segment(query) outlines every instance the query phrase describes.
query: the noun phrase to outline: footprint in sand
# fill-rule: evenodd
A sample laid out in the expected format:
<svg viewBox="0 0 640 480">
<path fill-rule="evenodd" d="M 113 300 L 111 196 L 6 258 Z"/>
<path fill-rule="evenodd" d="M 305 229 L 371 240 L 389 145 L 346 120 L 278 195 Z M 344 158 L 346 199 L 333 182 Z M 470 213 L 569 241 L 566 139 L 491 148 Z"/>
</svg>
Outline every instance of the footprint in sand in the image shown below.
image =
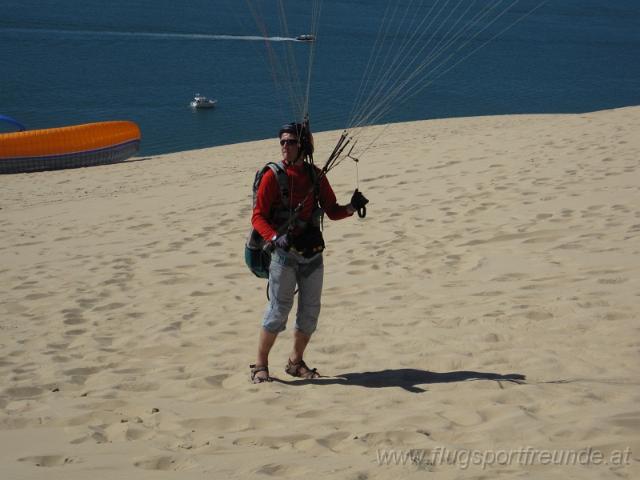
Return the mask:
<svg viewBox="0 0 640 480">
<path fill-rule="evenodd" d="M 72 309 L 65 309 L 61 311 L 65 318 L 64 323 L 67 325 L 76 325 L 84 323 L 87 321 L 82 314 L 83 310 L 76 308 Z"/>
<path fill-rule="evenodd" d="M 525 279 L 528 275 L 521 273 L 507 273 L 491 279 L 490 281 L 501 282 L 509 282 L 521 280 Z"/>
<path fill-rule="evenodd" d="M 353 260 L 349 262 L 348 263 L 349 266 L 363 266 L 368 264 L 369 262 L 368 260 L 358 259 L 357 260 Z"/>
<path fill-rule="evenodd" d="M 172 332 L 181 330 L 182 325 L 182 321 L 175 321 L 159 331 L 164 332 Z"/>
<path fill-rule="evenodd" d="M 39 300 L 42 299 L 47 298 L 52 296 L 52 294 L 46 293 L 32 293 L 34 294 L 29 294 L 24 297 L 24 300 L 31 301 Z"/>
<path fill-rule="evenodd" d="M 100 300 L 97 298 L 81 298 L 76 300 L 76 302 L 82 309 L 86 309 L 91 308 Z M 82 293 L 79 290 L 78 293 Z"/>
<path fill-rule="evenodd" d="M 115 302 L 102 306 L 93 308 L 93 311 L 100 312 L 116 310 L 122 308 L 126 306 L 126 304 Z"/>
<path fill-rule="evenodd" d="M 135 230 L 133 231 L 139 230 L 146 229 L 150 227 L 153 227 L 153 224 L 149 223 L 144 223 L 142 224 L 136 225 L 128 227 L 126 228 L 129 230 Z"/>
<path fill-rule="evenodd" d="M 20 462 L 26 462 L 38 467 L 53 467 L 71 464 L 79 463 L 83 462 L 81 458 L 73 456 L 55 455 L 45 455 L 41 456 L 32 456 L 20 458 L 17 460 Z"/>
<path fill-rule="evenodd" d="M 189 388 L 204 389 L 218 389 L 223 388 L 223 384 L 226 379 L 230 377 L 230 375 L 224 374 L 219 374 L 196 379 L 188 383 Z"/>
<path fill-rule="evenodd" d="M 310 435 L 304 434 L 290 434 L 292 435 L 272 436 L 252 436 L 239 438 L 233 441 L 233 444 L 239 446 L 248 446 L 252 447 L 256 446 L 261 447 L 267 447 L 273 449 L 278 449 L 295 447 L 297 443 L 314 438 Z"/>
<path fill-rule="evenodd" d="M 365 443 L 371 447 L 394 445 L 394 447 L 407 447 L 419 445 L 424 445 L 427 440 L 428 442 L 428 436 L 418 431 L 384 431 L 380 432 L 372 432 L 357 436 L 358 440 Z"/>
<path fill-rule="evenodd" d="M 622 277 L 616 277 L 614 278 L 604 278 L 598 279 L 597 283 L 599 284 L 606 285 L 616 285 L 624 283 L 628 281 L 628 278 Z"/>
<path fill-rule="evenodd" d="M 483 291 L 476 293 L 472 294 L 472 296 L 483 297 L 491 297 L 500 296 L 504 294 L 504 292 L 502 291 Z"/>
<path fill-rule="evenodd" d="M 348 233 L 343 235 L 343 238 L 358 238 L 364 236 L 364 234 L 359 232 L 354 232 L 356 233 Z"/>
<path fill-rule="evenodd" d="M 134 461 L 133 465 L 138 468 L 147 470 L 168 471 L 176 471 L 189 469 L 194 467 L 195 465 L 192 460 L 180 459 L 174 456 L 157 456 L 153 457 L 144 458 Z"/>
<path fill-rule="evenodd" d="M 156 391 L 160 389 L 160 385 L 156 383 L 151 382 L 137 381 L 126 381 L 126 382 L 119 384 L 116 388 L 121 391 L 132 392 L 149 392 Z"/>
<path fill-rule="evenodd" d="M 181 421 L 180 425 L 188 429 L 195 431 L 237 432 L 242 432 L 251 431 L 268 428 L 278 424 L 278 422 L 270 419 L 254 417 L 249 418 L 245 417 L 220 416 L 209 418 L 192 418 Z"/>
<path fill-rule="evenodd" d="M 19 400 L 32 398 L 37 397 L 41 395 L 45 392 L 45 389 L 41 387 L 11 387 L 4 390 L 4 396 L 12 400 Z"/>
<path fill-rule="evenodd" d="M 191 280 L 186 274 L 182 274 L 178 273 L 177 274 L 168 279 L 157 282 L 158 284 L 171 286 L 190 282 Z M 178 276 L 180 275 L 185 275 L 183 276 Z"/>
<path fill-rule="evenodd" d="M 26 281 L 14 287 L 13 286 L 13 290 L 17 290 L 30 289 L 39 283 L 36 281 Z"/>
<path fill-rule="evenodd" d="M 86 330 L 82 329 L 72 329 L 74 330 L 69 330 L 63 333 L 67 336 L 78 336 L 82 335 L 86 333 Z"/>
<path fill-rule="evenodd" d="M 548 320 L 554 317 L 550 312 L 543 311 L 541 310 L 531 310 L 525 314 L 525 317 L 530 320 L 539 321 Z"/>
<path fill-rule="evenodd" d="M 266 464 L 257 469 L 256 473 L 269 476 L 278 477 L 278 478 L 285 477 L 299 477 L 306 473 L 306 474 L 311 473 L 310 469 L 301 468 L 303 467 L 287 465 L 271 463 L 270 464 Z"/>
<path fill-rule="evenodd" d="M 63 374 L 70 376 L 88 376 L 100 372 L 105 368 L 101 367 L 82 367 L 80 368 L 75 368 L 63 371 Z"/>
<path fill-rule="evenodd" d="M 211 296 L 216 294 L 216 292 L 207 292 L 197 291 L 198 290 L 194 291 L 189 295 L 192 297 L 198 297 Z"/>
</svg>

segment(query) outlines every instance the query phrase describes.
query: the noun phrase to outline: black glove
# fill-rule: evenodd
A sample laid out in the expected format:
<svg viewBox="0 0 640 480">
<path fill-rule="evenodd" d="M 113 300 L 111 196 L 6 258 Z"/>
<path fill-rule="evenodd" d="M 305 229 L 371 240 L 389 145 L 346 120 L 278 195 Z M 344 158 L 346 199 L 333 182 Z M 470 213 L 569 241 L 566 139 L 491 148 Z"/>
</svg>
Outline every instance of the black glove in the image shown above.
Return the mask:
<svg viewBox="0 0 640 480">
<path fill-rule="evenodd" d="M 288 250 L 290 246 L 289 239 L 287 234 L 285 234 L 279 237 L 273 242 L 275 247 L 280 248 L 283 250 L 287 251 Z"/>
<path fill-rule="evenodd" d="M 350 202 L 352 207 L 357 211 L 360 218 L 364 218 L 366 215 L 366 205 L 370 202 L 357 188 L 353 194 Z"/>
</svg>

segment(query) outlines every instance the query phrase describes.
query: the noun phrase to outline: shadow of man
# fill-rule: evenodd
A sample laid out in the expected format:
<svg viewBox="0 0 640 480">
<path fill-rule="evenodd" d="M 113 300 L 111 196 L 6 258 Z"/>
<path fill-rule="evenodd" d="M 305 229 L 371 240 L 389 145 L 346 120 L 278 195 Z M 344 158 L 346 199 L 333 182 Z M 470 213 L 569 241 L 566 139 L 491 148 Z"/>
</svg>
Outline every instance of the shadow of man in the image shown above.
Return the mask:
<svg viewBox="0 0 640 480">
<path fill-rule="evenodd" d="M 390 369 L 374 372 L 350 373 L 341 374 L 334 377 L 322 377 L 311 380 L 304 380 L 286 381 L 275 378 L 272 380 L 289 385 L 297 385 L 312 384 L 356 386 L 371 388 L 379 388 L 398 387 L 413 393 L 422 393 L 427 391 L 417 385 L 457 382 L 479 380 L 489 380 L 499 382 L 503 381 L 512 383 L 525 384 L 526 376 L 521 374 L 501 374 L 486 372 L 464 371 L 457 371 L 441 373 L 415 369 Z"/>
</svg>

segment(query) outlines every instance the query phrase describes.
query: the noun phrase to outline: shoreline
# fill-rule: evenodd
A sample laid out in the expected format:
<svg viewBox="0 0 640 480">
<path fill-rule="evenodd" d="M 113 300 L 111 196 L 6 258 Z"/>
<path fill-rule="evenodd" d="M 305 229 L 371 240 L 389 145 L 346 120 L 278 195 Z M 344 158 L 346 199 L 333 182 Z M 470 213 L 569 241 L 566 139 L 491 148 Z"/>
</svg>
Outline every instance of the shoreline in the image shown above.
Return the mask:
<svg viewBox="0 0 640 480">
<path fill-rule="evenodd" d="M 486 119 L 514 117 L 512 118 L 530 117 L 535 118 L 539 117 L 574 116 L 589 115 L 604 112 L 636 108 L 640 105 L 629 105 L 625 106 L 600 110 L 592 110 L 581 112 L 555 113 L 515 113 L 484 115 L 467 116 L 461 117 L 447 117 L 406 121 L 372 125 L 364 127 L 366 129 L 377 129 L 387 127 L 394 125 L 405 125 L 420 124 L 424 122 L 432 122 L 455 121 L 477 119 Z M 268 141 L 276 137 L 275 132 L 273 137 L 244 141 L 233 143 L 178 151 L 159 154 L 145 155 L 141 155 L 141 157 L 163 157 L 169 155 L 175 155 L 184 154 L 188 152 L 194 152 L 238 145 L 259 143 Z M 355 129 L 344 128 L 344 129 L 324 130 L 312 133 L 315 135 L 324 135 L 335 134 L 337 139 L 344 130 L 350 131 Z M 134 157 L 131 161 L 139 157 Z"/>
</svg>

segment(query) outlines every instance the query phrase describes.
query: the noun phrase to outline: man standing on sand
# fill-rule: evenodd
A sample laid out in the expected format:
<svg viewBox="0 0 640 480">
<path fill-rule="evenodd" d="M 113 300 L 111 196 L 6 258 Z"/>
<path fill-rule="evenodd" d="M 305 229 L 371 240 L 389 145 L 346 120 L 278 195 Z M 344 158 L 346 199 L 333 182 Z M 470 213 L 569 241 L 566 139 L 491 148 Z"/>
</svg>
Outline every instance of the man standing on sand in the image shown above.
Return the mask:
<svg viewBox="0 0 640 480">
<path fill-rule="evenodd" d="M 279 133 L 282 157 L 281 165 L 284 169 L 288 185 L 287 195 L 284 199 L 279 181 L 273 170 L 267 170 L 261 180 L 257 192 L 252 217 L 252 225 L 265 241 L 270 242 L 274 248 L 269 269 L 269 302 L 260 330 L 256 363 L 251 366 L 251 382 L 256 383 L 270 381 L 268 366 L 268 355 L 279 333 L 285 330 L 289 312 L 293 306 L 296 284 L 298 288 L 298 304 L 292 349 L 285 371 L 292 376 L 310 379 L 320 376 L 315 368 L 309 368 L 303 360 L 304 351 L 316 327 L 321 305 L 321 296 L 324 271 L 322 253 L 324 243 L 318 223 L 323 210 L 331 220 L 339 220 L 351 216 L 369 202 L 357 189 L 354 193 L 348 206 L 339 205 L 327 178 L 314 166 L 303 160 L 312 153 L 313 140 L 306 124 L 291 123 L 282 127 Z M 304 200 L 304 204 L 292 227 L 285 233 L 278 236 L 278 228 L 285 223 L 292 212 Z"/>
</svg>

